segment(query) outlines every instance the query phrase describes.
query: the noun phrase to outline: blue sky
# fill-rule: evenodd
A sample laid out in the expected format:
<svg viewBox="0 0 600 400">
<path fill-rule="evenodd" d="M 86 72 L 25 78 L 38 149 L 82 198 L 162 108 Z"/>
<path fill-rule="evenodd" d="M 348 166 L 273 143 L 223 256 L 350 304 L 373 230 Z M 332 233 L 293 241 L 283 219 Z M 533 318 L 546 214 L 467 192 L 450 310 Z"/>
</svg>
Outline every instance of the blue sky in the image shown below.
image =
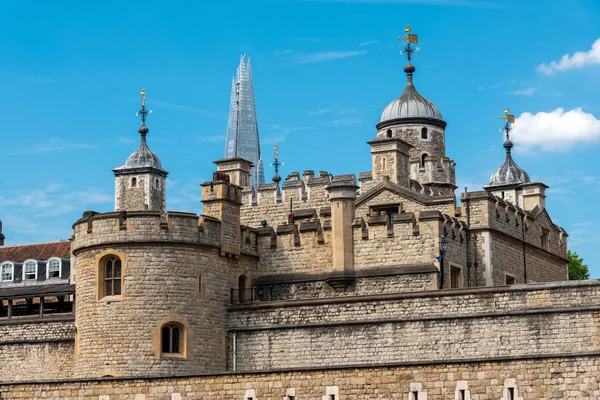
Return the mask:
<svg viewBox="0 0 600 400">
<path fill-rule="evenodd" d="M 419 36 L 421 51 L 414 57 L 416 89 L 440 108 L 447 122 L 447 155 L 456 161 L 459 189 L 479 190 L 504 159 L 499 117 L 507 105 L 518 118 L 514 135 L 516 161 L 536 180 L 549 184 L 547 204 L 552 219 L 570 232 L 570 247 L 584 257 L 594 277 L 600 277 L 600 256 L 593 250 L 600 241 L 598 203 L 600 180 L 597 154 L 600 150 L 600 35 L 600 5 L 595 1 L 524 1 L 410 0 L 268 1 L 66 1 L 56 2 L 4 0 L 0 4 L 0 155 L 3 167 L 0 180 L 0 213 L 8 245 L 69 238 L 72 223 L 86 210 L 109 211 L 113 206 L 113 168 L 122 164 L 139 143 L 137 112 L 141 87 L 148 91 L 148 106 L 155 111 L 149 119 L 149 144 L 169 172 L 168 209 L 201 213 L 199 184 L 209 179 L 214 168 L 212 161 L 223 157 L 231 79 L 242 53 L 251 56 L 263 155 L 269 161 L 274 143 L 280 145 L 280 158 L 286 162 L 281 175 L 313 168 L 336 174 L 370 170 L 369 141 L 376 136 L 375 126 L 384 107 L 403 92 L 405 59 L 398 54 L 401 46 L 396 38 L 408 23 Z"/>
</svg>

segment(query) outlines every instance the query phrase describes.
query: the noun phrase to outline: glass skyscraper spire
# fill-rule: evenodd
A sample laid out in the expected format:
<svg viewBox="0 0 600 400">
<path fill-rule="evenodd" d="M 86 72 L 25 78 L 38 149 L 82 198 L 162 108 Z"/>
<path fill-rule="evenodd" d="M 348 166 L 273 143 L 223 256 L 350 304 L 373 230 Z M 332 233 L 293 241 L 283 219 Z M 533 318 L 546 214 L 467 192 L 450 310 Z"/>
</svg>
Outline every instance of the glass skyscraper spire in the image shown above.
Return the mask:
<svg viewBox="0 0 600 400">
<path fill-rule="evenodd" d="M 233 80 L 232 85 L 230 108 L 227 131 L 225 153 L 225 158 L 232 158 L 239 157 L 251 161 L 254 165 L 251 171 L 251 185 L 256 189 L 258 184 L 264 183 L 264 171 L 260 148 L 256 110 L 254 96 L 250 59 L 245 56 L 241 57 L 236 76 Z"/>
</svg>

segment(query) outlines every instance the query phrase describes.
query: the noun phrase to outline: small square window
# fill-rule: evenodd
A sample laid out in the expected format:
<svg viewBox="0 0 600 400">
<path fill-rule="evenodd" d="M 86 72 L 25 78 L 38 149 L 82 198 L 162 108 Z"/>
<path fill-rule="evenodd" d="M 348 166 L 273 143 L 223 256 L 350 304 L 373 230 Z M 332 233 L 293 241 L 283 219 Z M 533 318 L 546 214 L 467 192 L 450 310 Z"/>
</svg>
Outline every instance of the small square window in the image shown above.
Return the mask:
<svg viewBox="0 0 600 400">
<path fill-rule="evenodd" d="M 516 278 L 513 276 L 507 274 L 505 278 L 505 281 L 506 285 L 512 285 L 516 283 Z"/>
</svg>

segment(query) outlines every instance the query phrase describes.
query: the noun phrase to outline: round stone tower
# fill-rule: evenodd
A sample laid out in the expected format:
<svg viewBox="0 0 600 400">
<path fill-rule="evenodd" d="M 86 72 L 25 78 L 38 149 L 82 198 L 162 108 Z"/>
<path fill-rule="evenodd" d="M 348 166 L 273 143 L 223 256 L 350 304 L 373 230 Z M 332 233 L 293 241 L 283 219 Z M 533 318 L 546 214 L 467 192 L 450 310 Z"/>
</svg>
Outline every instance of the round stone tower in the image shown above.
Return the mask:
<svg viewBox="0 0 600 400">
<path fill-rule="evenodd" d="M 72 249 L 76 264 L 77 299 L 76 304 L 76 364 L 74 369 L 76 377 L 171 375 L 224 371 L 227 367 L 227 308 L 232 291 L 241 282 L 249 282 L 257 258 L 255 254 L 248 257 L 240 251 L 239 209 L 241 201 L 241 187 L 227 182 L 210 182 L 210 188 L 219 187 L 210 199 L 213 208 L 220 209 L 218 202 L 226 203 L 228 212 L 226 216 L 206 215 L 199 217 L 195 214 L 140 208 L 147 197 L 135 191 L 124 190 L 116 211 L 102 214 L 88 211 L 74 225 Z M 125 175 L 116 174 L 117 183 Z"/>
<path fill-rule="evenodd" d="M 445 156 L 445 129 L 447 124 L 443 119 L 441 112 L 433 103 L 419 94 L 415 88 L 413 81 L 413 75 L 416 68 L 409 62 L 404 69 L 407 76 L 407 82 L 403 93 L 396 99 L 387 105 L 382 113 L 380 122 L 376 125 L 378 140 L 393 138 L 398 138 L 412 146 L 409 151 L 410 177 L 425 186 L 434 187 L 441 192 L 451 194 L 455 188 L 455 163 Z"/>
</svg>

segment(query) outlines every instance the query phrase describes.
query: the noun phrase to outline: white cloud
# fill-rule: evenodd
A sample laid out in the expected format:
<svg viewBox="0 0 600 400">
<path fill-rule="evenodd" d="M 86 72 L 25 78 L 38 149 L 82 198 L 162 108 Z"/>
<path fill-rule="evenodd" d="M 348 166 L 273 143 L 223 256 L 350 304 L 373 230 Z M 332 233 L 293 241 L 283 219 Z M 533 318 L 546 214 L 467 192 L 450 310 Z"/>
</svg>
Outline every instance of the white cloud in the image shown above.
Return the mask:
<svg viewBox="0 0 600 400">
<path fill-rule="evenodd" d="M 338 51 L 322 52 L 307 54 L 300 55 L 293 61 L 296 63 L 303 64 L 324 62 L 332 60 L 341 59 L 365 54 L 368 52 L 365 50 L 361 51 L 355 50 L 350 51 Z"/>
<path fill-rule="evenodd" d="M 562 71 L 570 69 L 579 68 L 589 65 L 600 64 L 600 39 L 597 39 L 592 45 L 591 49 L 585 52 L 581 51 L 578 51 L 571 55 L 566 54 L 557 61 L 551 61 L 549 64 L 543 63 L 538 66 L 537 70 L 547 75 L 551 75 L 558 71 Z"/>
<path fill-rule="evenodd" d="M 380 42 L 377 40 L 371 40 L 373 41 L 369 41 L 358 44 L 359 47 L 373 45 L 373 44 L 377 44 Z"/>
<path fill-rule="evenodd" d="M 522 96 L 530 96 L 534 94 L 537 90 L 537 88 L 533 87 L 528 87 L 530 88 L 526 88 L 517 90 L 510 92 L 511 95 Z"/>
<path fill-rule="evenodd" d="M 600 120 L 590 113 L 585 113 L 580 107 L 566 112 L 562 107 L 550 112 L 522 113 L 515 121 L 515 125 L 511 137 L 521 151 L 530 152 L 538 149 L 544 151 L 565 151 L 580 143 L 588 143 L 600 141 Z"/>
</svg>

